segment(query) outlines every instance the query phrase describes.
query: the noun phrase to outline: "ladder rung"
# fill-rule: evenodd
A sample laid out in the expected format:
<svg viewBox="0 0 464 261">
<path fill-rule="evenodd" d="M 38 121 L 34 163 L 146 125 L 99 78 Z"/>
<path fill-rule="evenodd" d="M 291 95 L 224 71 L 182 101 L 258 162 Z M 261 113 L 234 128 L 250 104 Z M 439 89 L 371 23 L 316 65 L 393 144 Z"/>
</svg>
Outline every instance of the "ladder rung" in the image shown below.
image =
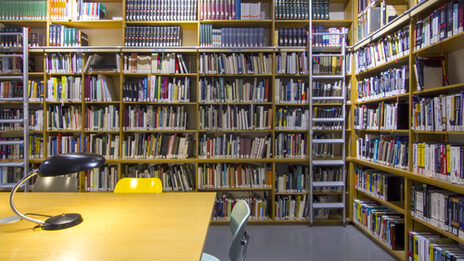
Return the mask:
<svg viewBox="0 0 464 261">
<path fill-rule="evenodd" d="M 345 186 L 344 182 L 331 182 L 325 181 L 327 182 L 313 182 L 313 187 L 341 187 Z"/>
<path fill-rule="evenodd" d="M 0 124 L 3 123 L 22 123 L 25 121 L 22 119 L 0 119 Z"/>
<path fill-rule="evenodd" d="M 313 118 L 312 121 L 315 122 L 330 122 L 335 121 L 340 122 L 344 121 L 344 118 Z"/>
<path fill-rule="evenodd" d="M 20 145 L 24 144 L 24 141 L 22 140 L 15 140 L 11 141 L 5 140 L 1 140 L 0 143 L 0 145 Z"/>
<path fill-rule="evenodd" d="M 22 167 L 24 166 L 24 162 L 20 161 L 16 162 L 0 162 L 0 167 Z"/>
<path fill-rule="evenodd" d="M 318 209 L 335 208 L 344 208 L 345 206 L 345 204 L 338 202 L 334 202 L 336 203 L 313 203 L 313 208 Z"/>
<path fill-rule="evenodd" d="M 23 57 L 23 55 L 21 54 L 0 54 L 0 57 Z"/>
<path fill-rule="evenodd" d="M 22 80 L 23 78 L 23 76 L 0 76 L 0 80 L 13 80 L 17 79 L 18 80 Z"/>
<path fill-rule="evenodd" d="M 326 96 L 322 97 L 312 97 L 313 100 L 344 100 L 344 97 L 340 96 Z"/>
<path fill-rule="evenodd" d="M 340 165 L 344 165 L 345 163 L 345 161 L 343 160 L 313 160 L 312 162 L 313 166 L 327 166 Z"/>
<path fill-rule="evenodd" d="M 338 78 L 342 79 L 346 76 L 342 75 L 313 75 L 312 78 L 315 79 L 340 79 Z"/>
<path fill-rule="evenodd" d="M 312 139 L 312 142 L 315 144 L 323 144 L 327 143 L 332 144 L 339 143 L 343 143 L 345 142 L 344 139 Z"/>
<path fill-rule="evenodd" d="M 23 100 L 23 98 L 0 98 L 0 102 L 22 102 Z"/>
</svg>

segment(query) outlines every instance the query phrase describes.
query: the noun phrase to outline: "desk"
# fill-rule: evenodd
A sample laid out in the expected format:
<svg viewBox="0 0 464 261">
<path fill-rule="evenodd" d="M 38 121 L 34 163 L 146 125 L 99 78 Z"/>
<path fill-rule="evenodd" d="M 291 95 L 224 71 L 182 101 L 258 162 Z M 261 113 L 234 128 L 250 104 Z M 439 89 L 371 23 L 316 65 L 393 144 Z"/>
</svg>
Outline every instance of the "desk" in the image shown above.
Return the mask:
<svg viewBox="0 0 464 261">
<path fill-rule="evenodd" d="M 180 193 L 145 194 L 115 194 L 103 193 L 17 193 L 15 197 L 16 207 L 23 213 L 36 213 L 54 215 L 71 212 L 80 213 L 84 220 L 81 224 L 71 228 L 55 231 L 44 231 L 40 229 L 33 230 L 34 223 L 22 220 L 12 224 L 0 225 L 0 260 L 45 260 L 49 261 L 60 260 L 84 261 L 93 260 L 161 260 L 169 261 L 176 260 L 200 260 L 213 208 L 215 193 L 196 193 L 192 192 Z M 12 216 L 13 212 L 9 208 L 9 193 L 0 193 L 0 217 Z"/>
</svg>

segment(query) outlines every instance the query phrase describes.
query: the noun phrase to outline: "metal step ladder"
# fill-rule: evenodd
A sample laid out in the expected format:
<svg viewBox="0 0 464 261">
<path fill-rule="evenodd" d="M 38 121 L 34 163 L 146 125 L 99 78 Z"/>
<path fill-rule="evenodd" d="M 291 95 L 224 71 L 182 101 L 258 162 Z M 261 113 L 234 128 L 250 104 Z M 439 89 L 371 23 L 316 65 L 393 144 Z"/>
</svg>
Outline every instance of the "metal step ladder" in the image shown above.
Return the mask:
<svg viewBox="0 0 464 261">
<path fill-rule="evenodd" d="M 20 119 L 4 119 L 0 120 L 0 124 L 17 123 L 21 123 L 23 130 L 20 140 L 8 140 L 0 141 L 0 145 L 23 145 L 23 161 L 8 161 L 0 162 L 0 167 L 6 167 L 23 168 L 23 177 L 28 174 L 29 168 L 29 113 L 28 90 L 28 84 L 29 80 L 28 73 L 29 50 L 28 45 L 28 28 L 23 27 L 21 32 L 0 32 L 0 36 L 5 36 L 16 37 L 22 43 L 22 47 L 0 47 L 0 58 L 13 57 L 22 58 L 23 62 L 22 71 L 22 75 L 8 75 L 4 74 L 0 76 L 0 81 L 23 81 L 23 97 L 5 98 L 0 98 L 0 106 L 5 109 L 5 104 L 9 104 L 6 106 L 14 106 L 16 104 L 22 104 L 22 113 L 23 117 Z M 0 189 L 12 189 L 16 183 L 2 183 L 0 180 Z M 24 191 L 28 191 L 28 184 L 25 184 Z"/>
<path fill-rule="evenodd" d="M 345 107 L 346 103 L 345 70 L 345 61 L 346 43 L 345 41 L 346 33 L 314 33 L 312 29 L 312 19 L 310 19 L 309 26 L 309 43 L 308 52 L 310 76 L 309 77 L 309 85 L 311 89 L 309 93 L 309 107 L 310 111 L 309 124 L 309 162 L 311 185 L 309 189 L 309 200 L 310 216 L 309 214 L 310 225 L 314 224 L 316 212 L 323 209 L 329 210 L 340 209 L 342 213 L 341 221 L 345 226 L 346 220 L 346 138 L 345 132 L 346 126 L 346 112 Z M 342 58 L 342 63 L 341 74 L 333 75 L 317 75 L 313 74 L 313 59 L 317 57 L 335 57 Z M 332 97 L 324 96 L 317 96 L 313 95 L 313 83 L 319 81 L 326 82 L 341 81 L 341 96 Z M 339 168 L 341 172 L 339 181 L 314 181 L 315 175 L 315 167 Z M 339 195 L 336 202 L 315 202 L 316 196 L 314 190 L 318 188 L 341 188 Z M 332 146 L 332 152 L 335 144 L 339 144 L 341 156 L 332 158 L 323 158 L 315 157 L 313 149 L 315 145 L 325 145 Z M 314 36 L 334 36 L 343 38 L 341 47 L 321 47 L 313 46 L 313 40 Z M 331 118 L 320 118 L 314 116 L 314 107 L 321 107 L 321 103 L 324 108 L 341 108 L 341 117 Z M 341 127 L 335 131 L 329 129 L 319 128 L 313 128 L 317 124 L 323 124 L 326 123 L 340 123 Z M 328 137 L 320 138 L 317 134 L 325 134 L 330 136 Z M 310 5 L 310 17 L 312 17 L 312 5 Z"/>
</svg>

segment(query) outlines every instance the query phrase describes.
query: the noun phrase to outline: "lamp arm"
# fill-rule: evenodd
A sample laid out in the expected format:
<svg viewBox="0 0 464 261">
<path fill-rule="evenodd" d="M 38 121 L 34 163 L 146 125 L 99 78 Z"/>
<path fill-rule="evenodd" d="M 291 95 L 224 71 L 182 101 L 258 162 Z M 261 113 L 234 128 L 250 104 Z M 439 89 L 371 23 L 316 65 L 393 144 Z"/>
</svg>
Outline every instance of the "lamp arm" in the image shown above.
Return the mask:
<svg viewBox="0 0 464 261">
<path fill-rule="evenodd" d="M 28 217 L 21 213 L 17 210 L 14 204 L 14 195 L 20 186 L 28 180 L 38 174 L 38 169 L 35 169 L 30 172 L 23 178 L 18 182 L 12 190 L 10 196 L 10 206 L 14 213 L 22 218 L 41 225 L 44 224 L 44 221 L 39 220 Z"/>
</svg>

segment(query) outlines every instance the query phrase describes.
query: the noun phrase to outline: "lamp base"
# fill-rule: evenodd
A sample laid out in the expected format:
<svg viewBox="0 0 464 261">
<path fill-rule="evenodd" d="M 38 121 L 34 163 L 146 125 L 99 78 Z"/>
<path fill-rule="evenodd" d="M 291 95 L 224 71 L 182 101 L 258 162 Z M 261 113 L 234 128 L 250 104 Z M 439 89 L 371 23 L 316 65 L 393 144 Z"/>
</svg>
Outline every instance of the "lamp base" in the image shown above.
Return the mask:
<svg viewBox="0 0 464 261">
<path fill-rule="evenodd" d="M 81 215 L 77 213 L 68 213 L 52 217 L 46 220 L 42 227 L 43 230 L 58 230 L 67 228 L 78 225 L 79 224 L 83 221 L 83 219 Z"/>
</svg>

